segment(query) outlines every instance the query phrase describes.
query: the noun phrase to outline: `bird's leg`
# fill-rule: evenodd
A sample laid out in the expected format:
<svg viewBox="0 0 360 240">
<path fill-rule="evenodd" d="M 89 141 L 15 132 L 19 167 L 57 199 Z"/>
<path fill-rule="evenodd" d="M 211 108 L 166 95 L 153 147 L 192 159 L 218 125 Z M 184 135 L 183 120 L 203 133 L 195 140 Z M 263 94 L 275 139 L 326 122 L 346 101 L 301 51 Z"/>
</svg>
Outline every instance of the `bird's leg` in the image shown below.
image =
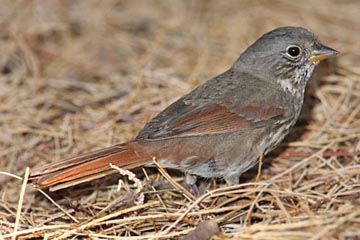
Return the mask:
<svg viewBox="0 0 360 240">
<path fill-rule="evenodd" d="M 188 185 L 190 190 L 197 199 L 199 197 L 203 194 L 201 194 L 199 189 L 197 185 L 196 186 L 197 177 L 194 175 L 193 175 L 186 173 L 185 178 L 186 176 L 185 181 L 187 185 Z"/>
<path fill-rule="evenodd" d="M 240 174 L 232 174 L 234 175 L 225 176 L 224 179 L 226 182 L 226 184 L 230 186 L 233 185 L 239 184 L 239 182 Z"/>
<path fill-rule="evenodd" d="M 256 182 L 258 182 L 260 178 L 262 168 L 263 162 L 263 153 L 264 152 L 260 151 L 259 156 L 259 161 L 258 170 L 256 178 Z"/>
</svg>

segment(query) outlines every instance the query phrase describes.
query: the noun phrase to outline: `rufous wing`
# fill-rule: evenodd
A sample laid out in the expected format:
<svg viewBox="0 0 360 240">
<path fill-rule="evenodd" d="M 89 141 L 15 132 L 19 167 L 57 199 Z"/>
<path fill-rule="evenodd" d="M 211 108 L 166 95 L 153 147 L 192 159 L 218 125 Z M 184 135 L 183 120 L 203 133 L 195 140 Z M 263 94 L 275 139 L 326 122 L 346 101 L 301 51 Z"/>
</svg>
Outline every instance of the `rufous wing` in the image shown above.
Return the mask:
<svg viewBox="0 0 360 240">
<path fill-rule="evenodd" d="M 239 105 L 229 102 L 219 104 L 217 103 L 212 103 L 202 104 L 195 106 L 190 104 L 186 104 L 180 100 L 174 103 L 175 106 L 171 106 L 147 124 L 137 137 L 137 139 L 145 139 L 158 140 L 163 138 L 200 136 L 202 135 L 226 133 L 245 130 L 251 127 L 261 127 L 267 122 L 275 119 L 281 116 L 286 111 L 282 108 L 274 107 L 270 105 L 265 105 L 261 106 L 255 105 L 249 105 L 245 106 Z"/>
</svg>

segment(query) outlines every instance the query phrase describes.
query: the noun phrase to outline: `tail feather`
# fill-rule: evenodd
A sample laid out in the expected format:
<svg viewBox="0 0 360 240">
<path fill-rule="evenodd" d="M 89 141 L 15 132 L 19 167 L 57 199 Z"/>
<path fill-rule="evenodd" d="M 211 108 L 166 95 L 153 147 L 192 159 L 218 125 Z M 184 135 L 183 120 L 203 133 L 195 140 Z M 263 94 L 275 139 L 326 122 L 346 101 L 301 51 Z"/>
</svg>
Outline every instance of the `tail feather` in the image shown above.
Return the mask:
<svg viewBox="0 0 360 240">
<path fill-rule="evenodd" d="M 34 185 L 41 187 L 50 187 L 50 191 L 54 191 L 103 177 L 116 172 L 117 171 L 110 167 L 110 163 L 124 169 L 132 169 L 143 165 L 151 161 L 151 158 L 146 156 L 143 152 L 136 148 L 136 143 L 129 143 L 127 144 L 117 145 L 78 156 L 50 164 L 32 171 L 30 178 Z"/>
<path fill-rule="evenodd" d="M 37 184 L 35 184 L 36 186 L 44 188 L 45 187 L 49 187 L 50 192 L 51 191 L 55 191 L 70 187 L 76 185 L 87 182 L 97 179 L 116 173 L 116 170 L 112 169 L 105 171 L 96 174 L 90 175 L 86 175 L 79 178 L 73 179 L 66 181 L 59 181 L 61 182 L 56 181 L 55 183 L 49 183 L 46 185 L 44 185 L 45 183 L 41 185 Z"/>
</svg>

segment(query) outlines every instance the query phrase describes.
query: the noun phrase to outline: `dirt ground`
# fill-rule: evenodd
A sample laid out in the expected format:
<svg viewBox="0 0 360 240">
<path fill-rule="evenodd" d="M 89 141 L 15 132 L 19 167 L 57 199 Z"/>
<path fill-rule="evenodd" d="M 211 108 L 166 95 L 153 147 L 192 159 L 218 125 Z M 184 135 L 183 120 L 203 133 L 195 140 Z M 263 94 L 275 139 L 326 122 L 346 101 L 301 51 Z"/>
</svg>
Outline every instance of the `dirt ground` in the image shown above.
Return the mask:
<svg viewBox="0 0 360 240">
<path fill-rule="evenodd" d="M 192 239 L 238 239 L 359 239 L 360 232 L 360 0 L 278 1 L 207 1 L 145 0 L 141 1 L 95 0 L 79 1 L 3 0 L 0 11 L 0 239 L 69 239 L 177 239 L 185 236 Z M 170 171 L 170 180 L 160 169 L 148 168 L 134 171 L 142 186 L 141 194 L 137 194 L 139 186 L 120 174 L 57 192 L 41 191 L 26 183 L 28 170 L 61 159 L 132 139 L 147 121 L 173 101 L 208 79 L 228 69 L 244 49 L 264 33 L 277 27 L 289 25 L 305 27 L 314 32 L 324 44 L 342 52 L 338 57 L 322 62 L 308 84 L 304 106 L 299 121 L 281 146 L 264 158 L 260 179 L 256 178 L 258 166 L 242 176 L 240 185 L 228 187 L 221 181 L 201 179 L 199 185 L 204 195 L 197 199 L 173 182 L 183 184 L 184 176 L 180 173 Z M 195 229 L 198 237 L 187 235 Z M 120 191 L 118 178 L 122 180 Z"/>
</svg>

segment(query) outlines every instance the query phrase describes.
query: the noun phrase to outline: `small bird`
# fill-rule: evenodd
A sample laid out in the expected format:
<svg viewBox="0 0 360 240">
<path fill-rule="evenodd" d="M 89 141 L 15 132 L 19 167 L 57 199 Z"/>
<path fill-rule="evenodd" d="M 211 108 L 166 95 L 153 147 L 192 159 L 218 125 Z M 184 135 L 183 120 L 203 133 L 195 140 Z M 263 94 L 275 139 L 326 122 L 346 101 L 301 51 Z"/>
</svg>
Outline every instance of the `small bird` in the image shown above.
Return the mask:
<svg viewBox="0 0 360 240">
<path fill-rule="evenodd" d="M 316 65 L 322 60 L 337 54 L 337 51 L 321 44 L 313 33 L 301 27 L 280 27 L 263 35 L 243 52 L 230 69 L 206 82 L 173 103 L 147 123 L 134 140 L 52 163 L 33 170 L 30 177 L 35 186 L 43 188 L 50 187 L 50 192 L 106 176 L 117 171 L 110 167 L 110 163 L 127 170 L 142 166 L 152 166 L 154 156 L 162 167 L 180 170 L 186 174 L 186 183 L 195 187 L 197 177 L 210 178 L 223 178 L 229 185 L 239 183 L 240 175 L 256 164 L 260 155 L 266 154 L 282 141 L 298 118 L 303 104 L 305 87 Z"/>
</svg>

